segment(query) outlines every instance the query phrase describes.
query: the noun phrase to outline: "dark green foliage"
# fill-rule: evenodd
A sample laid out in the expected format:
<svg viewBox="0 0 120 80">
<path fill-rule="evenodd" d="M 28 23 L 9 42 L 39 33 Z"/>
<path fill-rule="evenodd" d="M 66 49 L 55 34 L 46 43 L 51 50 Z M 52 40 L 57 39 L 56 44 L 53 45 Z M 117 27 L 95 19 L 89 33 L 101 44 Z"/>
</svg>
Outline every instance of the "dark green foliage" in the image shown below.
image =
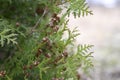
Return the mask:
<svg viewBox="0 0 120 80">
<path fill-rule="evenodd" d="M 67 27 L 67 25 L 68 21 L 64 18 L 71 13 L 73 13 L 75 17 L 78 16 L 84 16 L 90 14 L 92 14 L 90 10 L 88 10 L 87 3 L 86 5 L 85 0 L 0 0 L 0 80 L 59 80 L 77 80 L 78 78 L 77 74 L 78 75 L 77 69 L 82 68 L 85 72 L 88 68 L 92 67 L 91 53 L 93 53 L 88 50 L 93 46 L 89 45 L 79 45 L 76 51 L 73 50 L 75 49 L 69 49 L 70 46 L 75 47 L 74 42 L 75 38 L 79 35 L 76 28 L 72 31 Z M 67 11 L 61 17 L 57 15 L 60 14 L 62 10 L 61 6 L 66 5 Z M 64 32 L 68 32 L 68 36 L 65 38 L 63 38 Z"/>
</svg>

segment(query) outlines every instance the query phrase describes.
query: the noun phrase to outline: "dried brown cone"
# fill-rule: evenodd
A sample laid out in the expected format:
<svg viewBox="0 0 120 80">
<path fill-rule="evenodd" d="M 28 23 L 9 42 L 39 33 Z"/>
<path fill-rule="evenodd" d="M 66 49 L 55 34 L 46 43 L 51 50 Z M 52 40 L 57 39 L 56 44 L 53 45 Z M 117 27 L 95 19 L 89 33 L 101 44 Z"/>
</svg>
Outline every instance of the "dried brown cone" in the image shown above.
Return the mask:
<svg viewBox="0 0 120 80">
<path fill-rule="evenodd" d="M 58 17 L 57 16 L 57 13 L 55 13 L 51 16 L 54 18 Z"/>
<path fill-rule="evenodd" d="M 39 7 L 37 8 L 36 9 L 36 13 L 39 15 L 43 14 L 44 10 L 44 9 Z"/>
<path fill-rule="evenodd" d="M 29 69 L 32 69 L 33 67 L 32 63 L 29 67 Z"/>
<path fill-rule="evenodd" d="M 52 18 L 51 21 L 53 25 L 54 26 L 58 24 L 58 22 L 56 18 Z"/>
<path fill-rule="evenodd" d="M 44 42 L 49 42 L 49 38 L 47 37 L 45 37 L 41 40 Z"/>
<path fill-rule="evenodd" d="M 20 26 L 20 23 L 18 22 L 17 21 L 15 25 L 18 27 Z"/>
<path fill-rule="evenodd" d="M 38 49 L 37 54 L 36 52 L 36 57 L 39 57 L 42 53 L 42 49 Z"/>
<path fill-rule="evenodd" d="M 68 57 L 68 52 L 64 51 L 66 52 L 63 52 L 64 57 Z"/>
<path fill-rule="evenodd" d="M 43 55 L 47 58 L 51 58 L 51 54 L 50 53 L 46 53 Z"/>
<path fill-rule="evenodd" d="M 60 17 L 57 16 L 56 19 L 59 23 L 60 21 Z"/>
<path fill-rule="evenodd" d="M 6 71 L 0 71 L 0 77 L 4 77 L 6 75 Z"/>
<path fill-rule="evenodd" d="M 56 25 L 53 29 L 54 32 L 57 32 L 59 29 L 58 25 L 57 27 Z"/>
<path fill-rule="evenodd" d="M 28 67 L 27 66 L 23 66 L 23 70 L 27 70 Z"/>
<path fill-rule="evenodd" d="M 36 66 L 39 64 L 39 61 L 34 61 L 33 65 Z"/>
</svg>

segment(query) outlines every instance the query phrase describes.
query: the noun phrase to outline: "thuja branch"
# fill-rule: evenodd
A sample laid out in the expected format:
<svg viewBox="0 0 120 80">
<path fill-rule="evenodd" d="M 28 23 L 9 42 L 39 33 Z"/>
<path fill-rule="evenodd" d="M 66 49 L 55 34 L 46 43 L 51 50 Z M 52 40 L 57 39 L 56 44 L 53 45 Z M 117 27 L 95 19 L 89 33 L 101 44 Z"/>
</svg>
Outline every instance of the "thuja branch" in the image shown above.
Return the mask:
<svg viewBox="0 0 120 80">
<path fill-rule="evenodd" d="M 74 50 L 75 44 L 73 44 L 74 42 L 75 37 L 78 36 L 77 30 L 69 30 L 66 19 L 67 15 L 74 13 L 74 16 L 83 16 L 87 14 L 90 14 L 89 8 L 85 2 L 85 0 L 21 0 L 17 1 L 13 0 L 1 0 L 2 2 L 0 11 L 1 17 L 6 21 L 0 21 L 0 31 L 3 33 L 0 33 L 1 42 L 0 44 L 5 45 L 2 47 L 0 47 L 0 53 L 4 53 L 5 57 L 4 58 L 0 58 L 0 80 L 31 80 L 71 80 L 69 79 L 75 80 L 79 80 L 82 75 L 77 73 L 78 66 L 80 65 L 81 70 L 85 71 L 90 68 L 92 62 L 91 55 L 91 51 L 89 54 L 89 49 L 92 48 L 86 45 L 78 46 L 76 50 Z M 62 10 L 66 10 L 60 17 L 57 15 L 61 14 Z M 64 33 L 68 35 L 68 37 L 64 39 L 63 37 Z M 10 44 L 12 43 L 16 41 L 17 43 L 16 45 Z M 17 23 L 15 23 L 19 21 L 21 24 Z M 25 35 L 29 35 L 27 36 L 25 38 Z M 5 44 L 9 43 L 9 45 Z M 29 26 L 31 27 L 26 27 Z"/>
</svg>

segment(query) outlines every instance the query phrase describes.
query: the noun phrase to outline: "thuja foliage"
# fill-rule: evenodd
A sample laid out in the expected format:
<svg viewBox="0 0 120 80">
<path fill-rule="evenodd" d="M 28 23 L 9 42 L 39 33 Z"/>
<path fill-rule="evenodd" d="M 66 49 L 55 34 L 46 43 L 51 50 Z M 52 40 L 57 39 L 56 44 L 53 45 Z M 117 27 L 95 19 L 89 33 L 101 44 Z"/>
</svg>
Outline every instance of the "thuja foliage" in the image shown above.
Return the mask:
<svg viewBox="0 0 120 80">
<path fill-rule="evenodd" d="M 85 1 L 86 0 L 0 0 L 0 80 L 79 80 L 80 78 L 80 74 L 78 74 L 78 68 L 80 68 L 84 71 L 85 71 L 91 67 L 92 67 L 91 52 L 88 50 L 93 46 L 91 45 L 84 45 L 78 44 L 76 51 L 73 49 L 69 49 L 69 46 L 75 47 L 74 43 L 75 37 L 76 37 L 80 34 L 77 31 L 77 29 L 71 30 L 67 27 L 68 20 L 66 20 L 66 16 L 73 14 L 75 18 L 76 17 L 85 16 L 92 13 L 89 9 Z M 65 37 L 67 38 L 62 38 L 65 32 L 69 35 Z M 64 8 L 67 11 L 62 12 Z"/>
</svg>

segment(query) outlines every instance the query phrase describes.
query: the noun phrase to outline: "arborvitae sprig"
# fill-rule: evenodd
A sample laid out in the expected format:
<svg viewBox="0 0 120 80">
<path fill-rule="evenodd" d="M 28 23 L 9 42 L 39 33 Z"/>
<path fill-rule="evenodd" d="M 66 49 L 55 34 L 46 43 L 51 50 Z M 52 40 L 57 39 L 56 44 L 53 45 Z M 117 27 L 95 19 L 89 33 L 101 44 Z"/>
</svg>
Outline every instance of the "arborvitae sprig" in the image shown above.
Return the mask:
<svg viewBox="0 0 120 80">
<path fill-rule="evenodd" d="M 3 47 L 5 45 L 7 45 L 11 43 L 13 44 L 17 44 L 17 40 L 16 42 L 17 36 L 18 34 L 13 31 L 15 31 L 14 28 L 10 28 L 14 25 L 8 23 L 8 21 L 4 20 L 1 19 L 0 22 L 0 46 Z"/>
<path fill-rule="evenodd" d="M 78 16 L 84 16 L 88 14 L 91 14 L 91 12 L 88 8 L 86 2 L 85 4 L 85 0 L 33 0 L 1 0 L 0 3 L 0 19 L 1 17 L 0 24 L 0 54 L 6 57 L 0 59 L 0 80 L 67 80 L 71 79 L 76 80 L 80 79 L 80 75 L 78 75 L 77 69 L 80 68 L 84 70 L 86 70 L 91 67 L 92 67 L 92 62 L 91 58 L 92 52 L 89 52 L 89 49 L 93 46 L 89 45 L 80 45 L 78 46 L 76 51 L 72 50 L 74 49 L 69 49 L 69 46 L 75 47 L 74 41 L 75 39 L 79 34 L 77 29 L 75 28 L 74 30 L 70 30 L 67 25 L 68 21 L 64 18 L 71 13 L 73 13 L 75 17 Z M 67 8 L 67 12 L 60 16 L 59 15 L 61 12 L 63 8 L 64 4 L 68 4 L 66 8 Z M 66 31 L 68 35 L 65 39 L 63 36 Z"/>
<path fill-rule="evenodd" d="M 75 18 L 76 17 L 79 16 L 77 17 L 83 16 L 87 16 L 89 14 L 93 15 L 91 14 L 93 14 L 91 10 L 89 10 L 89 8 L 85 0 L 79 0 L 73 1 L 75 0 L 70 0 L 70 5 L 67 11 L 68 11 L 68 12 L 70 16 L 71 11 Z"/>
</svg>

